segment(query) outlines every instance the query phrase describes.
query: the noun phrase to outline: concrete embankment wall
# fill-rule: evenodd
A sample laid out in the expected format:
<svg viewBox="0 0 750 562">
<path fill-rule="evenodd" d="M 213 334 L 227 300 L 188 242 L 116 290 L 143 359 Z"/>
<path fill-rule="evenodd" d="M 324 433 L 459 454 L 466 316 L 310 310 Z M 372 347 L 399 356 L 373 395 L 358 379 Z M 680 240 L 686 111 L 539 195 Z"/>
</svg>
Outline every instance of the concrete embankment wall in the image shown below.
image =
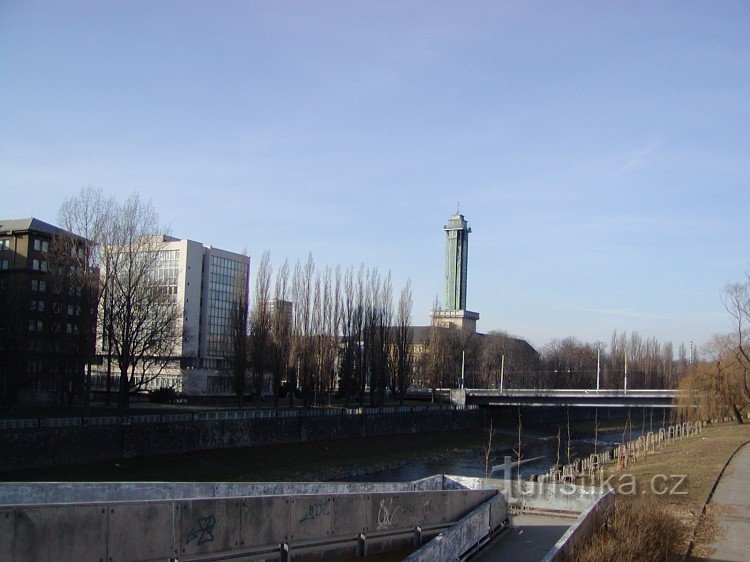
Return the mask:
<svg viewBox="0 0 750 562">
<path fill-rule="evenodd" d="M 167 455 L 206 450 L 255 447 L 267 445 L 432 432 L 451 431 L 482 426 L 486 413 L 476 410 L 428 411 L 398 412 L 397 413 L 254 419 L 193 421 L 76 427 L 7 429 L 0 431 L 0 472 L 153 455 Z"/>
</svg>

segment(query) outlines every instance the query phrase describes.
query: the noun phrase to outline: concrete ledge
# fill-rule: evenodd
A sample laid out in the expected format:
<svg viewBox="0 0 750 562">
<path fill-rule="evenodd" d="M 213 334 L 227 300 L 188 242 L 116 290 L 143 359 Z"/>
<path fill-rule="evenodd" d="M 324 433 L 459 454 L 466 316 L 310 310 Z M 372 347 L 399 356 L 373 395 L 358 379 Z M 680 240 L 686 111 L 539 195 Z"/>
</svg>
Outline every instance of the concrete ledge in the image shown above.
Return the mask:
<svg viewBox="0 0 750 562">
<path fill-rule="evenodd" d="M 443 475 L 436 475 L 412 482 L 396 483 L 342 482 L 230 482 L 223 483 L 161 482 L 106 482 L 100 483 L 84 482 L 78 483 L 56 482 L 12 482 L 0 484 L 0 506 L 103 502 L 191 499 L 283 495 L 322 494 L 340 494 L 429 491 L 443 490 Z"/>
</svg>

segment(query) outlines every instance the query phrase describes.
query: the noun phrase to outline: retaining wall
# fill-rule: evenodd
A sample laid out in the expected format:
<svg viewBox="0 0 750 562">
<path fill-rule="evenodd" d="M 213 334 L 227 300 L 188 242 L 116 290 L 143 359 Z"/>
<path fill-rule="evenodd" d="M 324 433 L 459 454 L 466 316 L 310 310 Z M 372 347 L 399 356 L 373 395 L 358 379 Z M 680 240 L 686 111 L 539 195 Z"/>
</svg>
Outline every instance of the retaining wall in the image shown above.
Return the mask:
<svg viewBox="0 0 750 562">
<path fill-rule="evenodd" d="M 253 447 L 276 444 L 294 443 L 429 432 L 449 431 L 482 426 L 485 413 L 478 410 L 463 410 L 433 411 L 425 410 L 399 413 L 344 415 L 329 416 L 193 421 L 109 425 L 105 426 L 39 427 L 3 430 L 0 436 L 0 472 L 48 466 L 58 466 L 152 455 L 168 455 L 204 450 Z"/>
</svg>

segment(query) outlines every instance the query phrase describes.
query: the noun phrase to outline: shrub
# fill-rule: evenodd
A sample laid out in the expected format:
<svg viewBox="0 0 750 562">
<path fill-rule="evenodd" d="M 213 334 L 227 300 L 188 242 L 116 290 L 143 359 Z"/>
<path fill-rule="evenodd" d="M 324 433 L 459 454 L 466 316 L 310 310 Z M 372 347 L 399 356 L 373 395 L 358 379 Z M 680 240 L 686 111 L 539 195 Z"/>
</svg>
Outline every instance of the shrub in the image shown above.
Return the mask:
<svg viewBox="0 0 750 562">
<path fill-rule="evenodd" d="M 159 389 L 153 390 L 149 392 L 149 401 L 156 403 L 174 403 L 177 397 L 177 393 L 175 389 L 170 387 L 160 387 Z"/>
</svg>

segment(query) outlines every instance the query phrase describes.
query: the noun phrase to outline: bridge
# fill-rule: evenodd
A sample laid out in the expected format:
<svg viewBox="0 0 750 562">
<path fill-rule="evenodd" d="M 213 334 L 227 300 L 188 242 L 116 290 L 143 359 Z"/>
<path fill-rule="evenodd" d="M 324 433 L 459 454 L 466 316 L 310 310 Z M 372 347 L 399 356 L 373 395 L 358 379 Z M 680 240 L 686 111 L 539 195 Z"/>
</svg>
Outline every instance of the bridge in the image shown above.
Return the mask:
<svg viewBox="0 0 750 562">
<path fill-rule="evenodd" d="M 462 405 L 475 405 L 489 407 L 522 406 L 529 407 L 622 408 L 636 407 L 671 408 L 675 407 L 675 399 L 685 391 L 669 389 L 608 389 L 604 390 L 586 389 L 436 389 L 436 399 Z M 408 397 L 416 399 L 429 399 L 433 392 L 428 389 L 416 389 L 409 392 Z"/>
</svg>

